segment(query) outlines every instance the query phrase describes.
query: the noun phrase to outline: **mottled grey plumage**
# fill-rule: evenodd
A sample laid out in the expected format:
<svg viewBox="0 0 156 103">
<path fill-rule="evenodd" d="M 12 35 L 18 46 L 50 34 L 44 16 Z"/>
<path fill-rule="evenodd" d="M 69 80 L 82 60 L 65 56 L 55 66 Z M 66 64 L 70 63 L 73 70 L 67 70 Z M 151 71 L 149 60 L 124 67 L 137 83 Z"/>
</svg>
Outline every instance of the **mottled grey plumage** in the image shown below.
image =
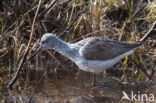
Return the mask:
<svg viewBox="0 0 156 103">
<path fill-rule="evenodd" d="M 45 33 L 41 39 L 40 46 L 41 49 L 53 49 L 68 58 L 72 61 L 81 69 L 85 71 L 94 72 L 101 72 L 105 69 L 110 67 L 115 64 L 126 56 L 132 54 L 137 47 L 143 43 L 141 42 L 131 43 L 121 42 L 104 38 L 102 37 L 92 37 L 84 39 L 76 43 L 67 43 L 63 41 L 53 34 L 49 33 Z"/>
</svg>

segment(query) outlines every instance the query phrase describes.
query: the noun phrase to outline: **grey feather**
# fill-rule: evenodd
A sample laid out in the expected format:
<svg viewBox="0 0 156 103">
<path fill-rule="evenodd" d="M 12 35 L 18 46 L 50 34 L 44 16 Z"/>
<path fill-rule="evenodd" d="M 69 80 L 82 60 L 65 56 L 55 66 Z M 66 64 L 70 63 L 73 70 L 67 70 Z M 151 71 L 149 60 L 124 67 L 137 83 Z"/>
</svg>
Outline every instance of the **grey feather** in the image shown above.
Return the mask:
<svg viewBox="0 0 156 103">
<path fill-rule="evenodd" d="M 95 37 L 91 37 L 93 38 L 89 38 L 82 40 L 84 41 L 77 42 L 82 45 L 79 51 L 82 55 L 83 57 L 84 55 L 85 59 L 90 60 L 107 60 L 112 59 L 126 52 L 138 47 L 138 46 L 142 44 L 142 42 L 135 42 L 135 43 L 133 42 L 129 43 L 125 42 L 121 42 L 113 40 L 110 40 L 105 38 Z"/>
</svg>

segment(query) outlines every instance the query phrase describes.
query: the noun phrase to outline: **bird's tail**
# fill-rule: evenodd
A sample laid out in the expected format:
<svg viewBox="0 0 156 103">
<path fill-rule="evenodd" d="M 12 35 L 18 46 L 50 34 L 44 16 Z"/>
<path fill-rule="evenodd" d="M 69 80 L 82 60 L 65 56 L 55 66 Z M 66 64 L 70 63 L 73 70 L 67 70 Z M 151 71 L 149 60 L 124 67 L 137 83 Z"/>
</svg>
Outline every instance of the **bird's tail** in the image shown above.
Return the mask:
<svg viewBox="0 0 156 103">
<path fill-rule="evenodd" d="M 149 31 L 142 37 L 140 41 L 142 42 L 146 41 L 150 36 L 151 38 L 151 36 L 156 34 L 156 21 L 155 21 Z"/>
</svg>

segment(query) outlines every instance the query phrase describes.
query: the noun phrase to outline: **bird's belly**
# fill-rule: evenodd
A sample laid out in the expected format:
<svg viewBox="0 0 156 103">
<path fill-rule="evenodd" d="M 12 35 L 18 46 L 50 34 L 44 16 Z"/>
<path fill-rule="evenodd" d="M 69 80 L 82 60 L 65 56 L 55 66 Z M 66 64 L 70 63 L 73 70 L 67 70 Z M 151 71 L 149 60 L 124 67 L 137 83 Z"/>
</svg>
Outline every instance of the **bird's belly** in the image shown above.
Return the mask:
<svg viewBox="0 0 156 103">
<path fill-rule="evenodd" d="M 99 73 L 97 72 L 102 72 L 106 69 L 114 65 L 122 59 L 127 56 L 133 53 L 135 49 L 132 50 L 127 52 L 119 56 L 118 56 L 115 58 L 107 60 L 91 60 L 81 59 L 81 60 L 76 62 L 77 66 L 82 70 L 90 72 Z"/>
<path fill-rule="evenodd" d="M 115 62 L 111 61 L 101 61 L 93 60 L 95 61 L 90 60 L 88 61 L 87 61 L 84 63 L 85 62 L 77 64 L 80 69 L 84 71 L 93 72 L 95 73 L 102 72 L 106 69 L 110 67 L 115 64 L 117 64 Z"/>
</svg>

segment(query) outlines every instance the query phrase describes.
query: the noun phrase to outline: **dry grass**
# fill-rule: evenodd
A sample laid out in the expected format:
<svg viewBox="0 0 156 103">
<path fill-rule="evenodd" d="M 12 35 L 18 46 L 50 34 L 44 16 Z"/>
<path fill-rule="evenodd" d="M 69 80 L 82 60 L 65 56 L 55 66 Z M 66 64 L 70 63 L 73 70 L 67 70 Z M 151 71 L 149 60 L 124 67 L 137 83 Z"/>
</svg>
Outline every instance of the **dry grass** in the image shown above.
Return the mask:
<svg viewBox="0 0 156 103">
<path fill-rule="evenodd" d="M 116 2 L 118 1 L 111 2 L 100 0 L 61 0 L 55 1 L 51 4 L 51 0 L 42 0 L 41 8 L 40 8 L 38 17 L 35 23 L 34 32 L 30 46 L 29 51 L 27 58 L 31 55 L 31 52 L 35 50 L 39 44 L 40 39 L 44 33 L 49 32 L 55 33 L 59 37 L 68 42 L 75 42 L 84 38 L 92 36 L 100 36 L 112 39 L 123 41 L 137 41 L 148 31 L 152 24 L 156 19 L 155 9 L 156 4 L 153 3 L 149 5 L 145 2 L 130 0 L 133 2 Z M 3 68 L 8 69 L 12 72 L 14 72 L 23 56 L 26 49 L 29 39 L 34 17 L 38 4 L 38 0 L 15 0 L 6 0 L 2 2 L 3 6 L 0 13 L 0 50 L 0 67 Z M 155 65 L 155 58 L 156 54 L 155 45 L 155 40 L 146 41 L 152 45 L 145 45 L 140 48 L 137 52 L 127 58 L 125 62 L 120 62 L 117 66 L 126 70 L 126 68 L 133 68 L 133 72 L 132 76 L 137 74 L 133 74 L 135 73 L 139 74 L 138 76 L 142 75 L 141 69 L 142 67 L 149 68 L 149 73 L 151 68 Z M 67 59 L 59 55 L 58 53 L 45 51 L 38 56 L 36 56 L 32 62 L 33 66 L 31 65 L 27 65 L 28 68 L 50 68 L 49 65 L 58 65 L 55 70 L 63 68 L 76 68 L 76 66 Z"/>
</svg>

